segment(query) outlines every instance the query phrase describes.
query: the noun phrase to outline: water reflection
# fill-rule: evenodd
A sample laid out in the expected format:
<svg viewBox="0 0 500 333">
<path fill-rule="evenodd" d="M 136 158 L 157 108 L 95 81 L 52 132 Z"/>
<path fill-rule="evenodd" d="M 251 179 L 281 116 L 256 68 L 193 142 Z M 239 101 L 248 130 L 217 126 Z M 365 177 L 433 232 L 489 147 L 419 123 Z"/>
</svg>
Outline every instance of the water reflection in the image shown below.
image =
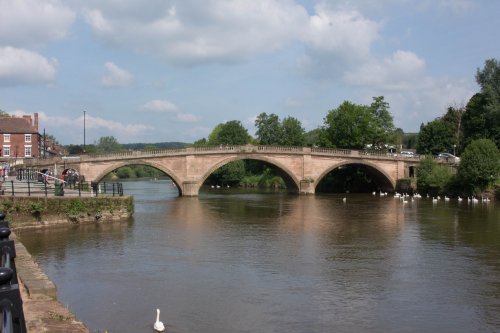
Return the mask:
<svg viewBox="0 0 500 333">
<path fill-rule="evenodd" d="M 171 332 L 462 332 L 500 330 L 500 280 L 498 210 L 494 205 L 474 207 L 454 202 L 433 204 L 425 199 L 404 204 L 394 198 L 365 195 L 349 195 L 345 204 L 340 195 L 294 196 L 277 193 L 202 192 L 199 198 L 179 198 L 167 182 L 141 182 L 126 184 L 135 195 L 136 208 L 133 221 L 109 226 L 78 226 L 66 229 L 21 232 L 20 238 L 58 287 L 60 297 L 92 330 L 107 329 L 113 332 L 150 332 L 156 307 L 161 308 L 163 320 Z"/>
</svg>

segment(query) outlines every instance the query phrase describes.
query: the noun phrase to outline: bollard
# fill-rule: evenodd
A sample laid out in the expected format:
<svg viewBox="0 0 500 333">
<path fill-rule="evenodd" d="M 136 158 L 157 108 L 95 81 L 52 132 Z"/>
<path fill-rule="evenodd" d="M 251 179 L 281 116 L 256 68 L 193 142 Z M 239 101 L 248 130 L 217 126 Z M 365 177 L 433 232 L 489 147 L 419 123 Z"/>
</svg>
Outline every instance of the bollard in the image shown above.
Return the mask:
<svg viewBox="0 0 500 333">
<path fill-rule="evenodd" d="M 0 213 L 0 252 L 1 256 L 0 279 L 0 305 L 1 319 L 0 326 L 1 332 L 26 333 L 26 325 L 23 312 L 22 301 L 20 293 L 14 259 L 16 255 L 15 250 L 14 241 L 8 239 L 11 232 L 7 221 L 5 221 L 5 214 Z"/>
</svg>

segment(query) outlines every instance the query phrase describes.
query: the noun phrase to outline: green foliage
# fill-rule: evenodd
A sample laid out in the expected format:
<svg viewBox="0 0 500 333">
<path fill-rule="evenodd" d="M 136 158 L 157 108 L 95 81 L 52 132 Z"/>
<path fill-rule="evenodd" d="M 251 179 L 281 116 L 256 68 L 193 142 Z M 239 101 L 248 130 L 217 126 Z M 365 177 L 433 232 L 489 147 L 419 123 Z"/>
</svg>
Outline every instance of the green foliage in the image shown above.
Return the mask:
<svg viewBox="0 0 500 333">
<path fill-rule="evenodd" d="M 458 171 L 459 176 L 465 186 L 470 186 L 471 191 L 483 191 L 494 184 L 498 179 L 500 172 L 500 153 L 494 142 L 488 139 L 478 139 L 469 144 L 462 155 Z"/>
<path fill-rule="evenodd" d="M 417 149 L 418 154 L 429 154 L 436 155 L 442 152 L 453 152 L 453 146 L 454 142 L 453 137 L 453 129 L 439 118 L 426 124 L 421 126 L 419 136 L 418 134 Z"/>
<path fill-rule="evenodd" d="M 37 217 L 37 218 L 41 216 L 41 215 L 45 210 L 45 208 L 42 202 L 32 202 L 30 205 L 30 211 L 33 216 Z"/>
<path fill-rule="evenodd" d="M 362 149 L 367 144 L 371 144 L 374 146 L 380 146 L 386 143 L 394 131 L 394 127 L 391 116 L 388 110 L 389 106 L 384 100 L 382 96 L 374 97 L 374 102 L 369 106 L 363 105 L 359 105 L 346 101 L 341 104 L 338 108 L 330 111 L 324 119 L 324 125 L 320 137 L 320 142 L 322 146 L 330 147 Z"/>
<path fill-rule="evenodd" d="M 280 121 L 279 117 L 275 114 L 271 114 L 261 113 L 255 121 L 255 125 L 257 128 L 256 136 L 260 144 L 265 145 L 303 146 L 305 143 L 305 132 L 299 120 L 293 117 L 287 117 Z"/>
<path fill-rule="evenodd" d="M 290 146 L 303 146 L 305 143 L 305 131 L 302 126 L 300 121 L 293 117 L 287 117 L 283 119 L 281 127 L 282 127 L 282 137 L 280 141 L 279 140 L 279 145 Z"/>
<path fill-rule="evenodd" d="M 275 114 L 268 114 L 264 112 L 257 116 L 255 123 L 256 128 L 257 126 L 256 136 L 261 145 L 279 145 L 282 137 L 282 126 L 280 122 L 279 117 Z"/>
<path fill-rule="evenodd" d="M 238 184 L 245 175 L 246 174 L 244 161 L 238 160 L 239 161 L 234 161 L 226 164 L 222 166 L 214 172 L 211 175 L 208 180 L 208 183 L 215 185 L 224 185 L 229 184 L 233 185 Z"/>
<path fill-rule="evenodd" d="M 434 161 L 433 157 L 428 155 L 423 159 L 421 160 L 420 164 L 417 168 L 417 186 L 418 192 L 424 194 L 439 195 L 444 193 L 447 187 L 453 178 L 453 174 L 449 166 L 445 166 L 439 165 Z"/>
<path fill-rule="evenodd" d="M 107 153 L 118 152 L 124 149 L 122 147 L 118 142 L 117 139 L 112 136 L 104 136 L 106 137 L 101 137 L 96 144 L 96 148 L 98 153 Z"/>
<path fill-rule="evenodd" d="M 250 142 L 251 138 L 247 130 L 243 126 L 240 121 L 234 120 L 228 122 L 217 125 L 209 136 L 208 139 L 208 144 L 211 145 L 242 145 L 246 144 Z"/>
</svg>

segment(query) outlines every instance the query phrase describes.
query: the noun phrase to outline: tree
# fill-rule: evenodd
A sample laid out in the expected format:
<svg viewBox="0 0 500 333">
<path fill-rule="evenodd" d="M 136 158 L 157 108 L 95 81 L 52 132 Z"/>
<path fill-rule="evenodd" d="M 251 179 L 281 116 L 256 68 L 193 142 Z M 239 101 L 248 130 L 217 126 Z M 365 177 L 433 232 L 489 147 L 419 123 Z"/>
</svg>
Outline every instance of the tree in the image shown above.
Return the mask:
<svg viewBox="0 0 500 333">
<path fill-rule="evenodd" d="M 467 105 L 463 118 L 465 146 L 474 139 L 485 138 L 491 139 L 498 146 L 500 146 L 500 63 L 494 59 L 490 59 L 485 62 L 483 70 L 477 69 L 476 80 L 481 88 L 480 92 L 472 97 Z"/>
<path fill-rule="evenodd" d="M 263 145 L 274 145 L 279 144 L 280 140 L 282 136 L 282 127 L 280 123 L 279 117 L 275 114 L 261 113 L 255 120 L 255 125 L 257 128 L 256 135 L 259 142 Z"/>
<path fill-rule="evenodd" d="M 282 129 L 281 134 L 282 132 L 281 138 L 279 141 L 279 145 L 292 146 L 303 146 L 305 143 L 305 129 L 301 126 L 301 122 L 297 119 L 292 117 L 286 117 L 282 122 Z"/>
<path fill-rule="evenodd" d="M 323 131 L 320 138 L 321 144 L 328 147 L 347 148 L 363 148 L 368 143 L 372 141 L 369 133 L 371 114 L 367 106 L 355 104 L 345 100 L 337 109 L 330 110 L 324 120 Z"/>
<path fill-rule="evenodd" d="M 104 136 L 106 137 L 101 137 L 96 144 L 97 152 L 102 153 L 106 153 L 117 152 L 123 149 L 119 143 L 118 143 L 117 139 L 112 136 Z"/>
<path fill-rule="evenodd" d="M 417 152 L 420 154 L 430 154 L 435 155 L 441 152 L 448 152 L 453 151 L 453 130 L 449 125 L 438 118 L 430 122 L 425 125 L 421 124 L 420 131 L 418 136 L 417 145 Z"/>
<path fill-rule="evenodd" d="M 250 142 L 251 138 L 247 130 L 243 126 L 240 121 L 234 120 L 228 122 L 217 125 L 209 136 L 208 141 L 209 145 L 219 145 L 223 144 L 236 145 L 241 145 L 246 144 Z"/>
<path fill-rule="evenodd" d="M 420 164 L 417 168 L 417 188 L 419 192 L 423 194 L 427 194 L 436 195 L 443 194 L 446 188 L 450 183 L 453 178 L 451 170 L 446 166 L 437 165 L 432 156 L 428 155 L 423 159 L 421 160 Z"/>
<path fill-rule="evenodd" d="M 463 138 L 463 116 L 465 112 L 465 107 L 455 107 L 451 106 L 447 108 L 447 113 L 440 119 L 444 122 L 450 127 L 453 134 L 453 144 L 454 148 L 457 147 L 460 149 Z"/>
<path fill-rule="evenodd" d="M 471 191 L 484 191 L 498 179 L 500 172 L 500 153 L 497 147 L 493 141 L 489 139 L 479 139 L 471 142 L 465 149 L 462 155 L 458 170 L 458 174 L 464 185 L 470 186 Z"/>
<path fill-rule="evenodd" d="M 379 96 L 377 97 L 373 97 L 373 101 L 370 106 L 370 110 L 373 116 L 373 122 L 371 128 L 372 134 L 371 132 L 372 137 L 371 142 L 373 146 L 381 146 L 387 143 L 390 135 L 394 132 L 395 128 L 394 129 L 393 118 L 389 111 L 389 104 L 385 101 L 383 96 Z"/>
<path fill-rule="evenodd" d="M 364 148 L 368 143 L 375 147 L 381 147 L 385 145 L 394 132 L 394 128 L 392 116 L 389 112 L 389 104 L 385 101 L 383 96 L 373 97 L 373 103 L 369 106 L 355 104 L 345 100 L 337 109 L 330 110 L 324 120 L 324 125 L 320 137 L 320 143 L 325 146 L 343 148 L 355 148 L 359 149 Z"/>
</svg>

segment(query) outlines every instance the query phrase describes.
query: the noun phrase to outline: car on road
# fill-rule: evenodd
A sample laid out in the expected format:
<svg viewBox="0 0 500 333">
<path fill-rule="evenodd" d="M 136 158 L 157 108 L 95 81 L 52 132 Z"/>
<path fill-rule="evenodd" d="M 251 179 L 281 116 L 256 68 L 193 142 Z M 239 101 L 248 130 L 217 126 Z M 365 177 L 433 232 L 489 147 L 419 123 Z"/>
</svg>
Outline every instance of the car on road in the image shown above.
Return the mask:
<svg viewBox="0 0 500 333">
<path fill-rule="evenodd" d="M 449 153 L 439 153 L 438 158 L 439 159 L 446 160 L 447 162 L 458 163 L 460 162 L 460 158 Z"/>
<path fill-rule="evenodd" d="M 412 158 L 415 157 L 414 152 L 410 151 L 401 151 L 400 153 L 402 157 L 408 158 Z"/>
</svg>

